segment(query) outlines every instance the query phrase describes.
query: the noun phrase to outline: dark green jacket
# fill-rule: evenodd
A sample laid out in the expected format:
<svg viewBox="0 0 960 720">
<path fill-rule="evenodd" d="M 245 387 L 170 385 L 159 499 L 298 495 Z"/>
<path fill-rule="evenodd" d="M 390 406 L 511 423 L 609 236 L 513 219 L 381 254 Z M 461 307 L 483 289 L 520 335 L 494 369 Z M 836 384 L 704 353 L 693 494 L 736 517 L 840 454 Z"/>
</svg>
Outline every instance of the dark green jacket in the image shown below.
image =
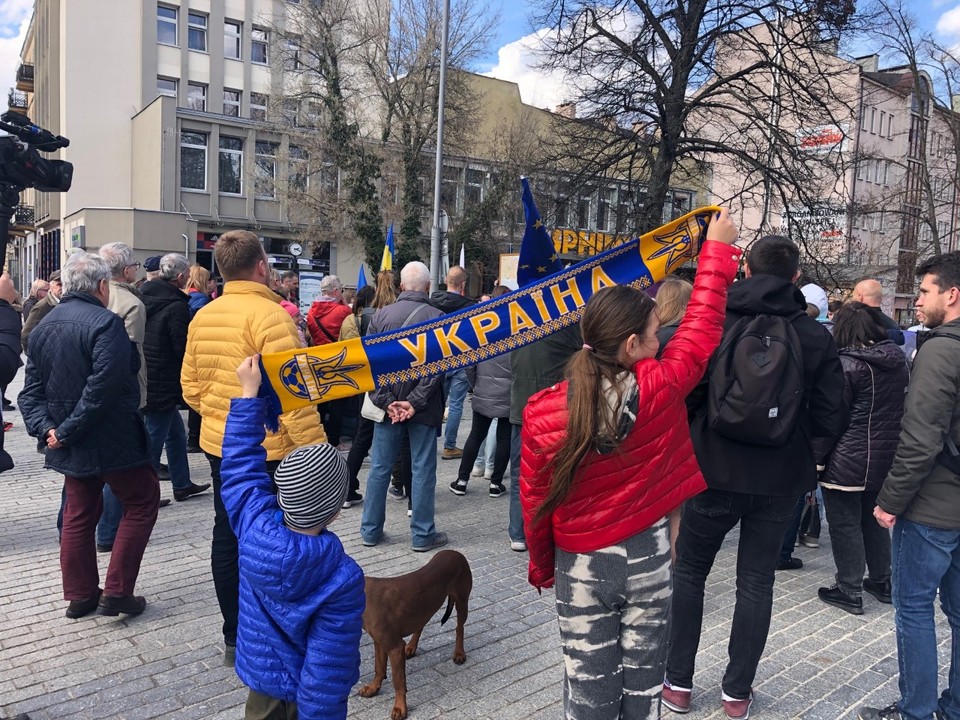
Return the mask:
<svg viewBox="0 0 960 720">
<path fill-rule="evenodd" d="M 960 477 L 936 461 L 943 447 L 943 432 L 948 432 L 956 444 L 960 445 L 960 320 L 954 320 L 933 330 L 916 355 L 896 455 L 878 498 L 878 505 L 887 512 L 914 522 L 944 529 L 960 529 Z"/>
<path fill-rule="evenodd" d="M 581 348 L 583 343 L 581 336 L 579 324 L 568 327 L 531 344 L 512 351 L 510 355 L 511 373 L 510 423 L 521 426 L 523 413 L 530 396 L 563 380 L 566 365 L 571 356 Z"/>
</svg>

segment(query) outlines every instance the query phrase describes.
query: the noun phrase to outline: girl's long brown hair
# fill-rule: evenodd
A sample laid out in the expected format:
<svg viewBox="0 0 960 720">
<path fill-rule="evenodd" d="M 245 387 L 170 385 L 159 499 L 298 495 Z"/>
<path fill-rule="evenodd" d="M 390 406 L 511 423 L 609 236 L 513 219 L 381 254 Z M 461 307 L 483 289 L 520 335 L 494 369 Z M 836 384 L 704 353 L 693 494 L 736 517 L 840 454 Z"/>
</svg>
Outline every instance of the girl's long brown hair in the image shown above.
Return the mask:
<svg viewBox="0 0 960 720">
<path fill-rule="evenodd" d="M 567 410 L 568 416 L 565 435 L 546 470 L 551 476 L 549 490 L 535 517 L 535 522 L 550 515 L 570 494 L 580 465 L 590 452 L 595 451 L 601 438 L 608 442 L 617 438 L 619 418 L 609 411 L 602 389 L 602 381 L 605 377 L 614 388 L 618 388 L 617 375 L 626 370 L 618 361 L 620 346 L 632 333 L 645 337 L 649 321 L 655 310 L 655 302 L 644 293 L 627 285 L 601 289 L 588 302 L 582 314 L 581 331 L 585 347 L 573 355 L 566 368 L 566 376 L 569 382 Z M 623 398 L 618 396 L 618 407 Z"/>
<path fill-rule="evenodd" d="M 379 309 L 391 304 L 396 301 L 398 293 L 396 287 L 395 275 L 392 271 L 384 270 L 377 273 L 376 284 L 376 289 L 372 304 L 372 307 Z"/>
<path fill-rule="evenodd" d="M 668 275 L 663 281 L 657 293 L 656 298 L 657 311 L 661 326 L 666 326 L 676 324 L 682 319 L 692 294 L 692 284 L 674 275 Z"/>
</svg>

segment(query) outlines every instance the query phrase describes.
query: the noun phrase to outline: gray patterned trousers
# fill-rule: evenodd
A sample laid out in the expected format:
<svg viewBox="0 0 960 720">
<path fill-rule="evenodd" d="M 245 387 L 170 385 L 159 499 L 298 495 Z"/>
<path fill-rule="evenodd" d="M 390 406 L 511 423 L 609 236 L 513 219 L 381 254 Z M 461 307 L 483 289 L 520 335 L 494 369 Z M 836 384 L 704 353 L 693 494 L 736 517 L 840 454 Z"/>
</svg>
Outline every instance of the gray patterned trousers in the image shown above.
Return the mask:
<svg viewBox="0 0 960 720">
<path fill-rule="evenodd" d="M 591 553 L 570 553 L 556 549 L 556 597 L 565 668 L 564 697 L 565 717 L 571 720 L 654 720 L 660 717 L 660 698 L 664 675 L 667 633 L 672 590 L 668 520 L 664 518 L 648 529 L 618 544 Z"/>
</svg>

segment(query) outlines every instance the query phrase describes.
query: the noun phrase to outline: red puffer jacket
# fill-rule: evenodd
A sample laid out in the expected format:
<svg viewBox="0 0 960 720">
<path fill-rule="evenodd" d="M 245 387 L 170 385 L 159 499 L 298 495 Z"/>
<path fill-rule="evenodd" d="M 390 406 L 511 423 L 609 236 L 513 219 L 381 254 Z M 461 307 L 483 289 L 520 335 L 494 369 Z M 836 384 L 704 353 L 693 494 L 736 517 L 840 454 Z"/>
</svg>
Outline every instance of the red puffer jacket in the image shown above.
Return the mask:
<svg viewBox="0 0 960 720">
<path fill-rule="evenodd" d="M 313 345 L 322 345 L 339 341 L 340 328 L 344 320 L 352 311 L 348 305 L 338 302 L 316 300 L 308 311 L 307 324 Z"/>
<path fill-rule="evenodd" d="M 564 438 L 567 421 L 567 381 L 533 395 L 523 415 L 520 491 L 529 555 L 529 582 L 537 588 L 553 586 L 555 546 L 569 552 L 590 552 L 616 544 L 644 530 L 706 487 L 691 442 L 684 399 L 697 383 L 722 335 L 727 291 L 737 269 L 740 250 L 710 240 L 703 245 L 693 292 L 684 320 L 659 361 L 651 358 L 638 362 L 634 368 L 639 388 L 638 418 L 616 452 L 592 455 L 582 464 L 569 496 L 552 514 L 534 525 L 533 520 L 547 494 L 551 478 L 545 470 Z"/>
</svg>

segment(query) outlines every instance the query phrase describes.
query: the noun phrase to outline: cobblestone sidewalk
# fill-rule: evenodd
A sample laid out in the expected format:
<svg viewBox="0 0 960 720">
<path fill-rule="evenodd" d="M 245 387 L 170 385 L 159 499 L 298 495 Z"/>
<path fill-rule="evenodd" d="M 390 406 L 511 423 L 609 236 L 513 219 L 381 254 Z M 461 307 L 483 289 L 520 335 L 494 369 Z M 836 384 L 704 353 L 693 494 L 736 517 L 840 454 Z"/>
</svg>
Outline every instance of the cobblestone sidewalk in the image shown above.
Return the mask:
<svg viewBox="0 0 960 720">
<path fill-rule="evenodd" d="M 162 510 L 144 559 L 138 589 L 150 603 L 144 615 L 129 620 L 92 616 L 76 621 L 66 620 L 61 595 L 56 525 L 62 477 L 42 469 L 42 460 L 16 412 L 5 415 L 15 426 L 4 438 L 17 467 L 0 478 L 0 714 L 29 713 L 33 720 L 242 718 L 246 691 L 232 671 L 222 667 L 220 619 L 208 565 L 213 512 L 210 492 Z M 407 663 L 410 720 L 433 718 L 488 718 L 501 720 L 561 717 L 561 657 L 552 591 L 541 596 L 526 584 L 526 555 L 510 551 L 506 532 L 508 497 L 488 498 L 485 481 L 472 481 L 467 495 L 459 498 L 446 490 L 459 462 L 439 460 L 436 523 L 471 563 L 475 580 L 466 632 L 467 664 L 452 664 L 454 622 L 440 628 L 438 615 L 427 625 L 417 657 Z M 806 566 L 800 571 L 778 574 L 772 630 L 757 680 L 753 718 L 853 719 L 864 702 L 885 705 L 896 698 L 896 652 L 891 609 L 866 598 L 866 615 L 857 618 L 818 602 L 815 589 L 831 582 L 832 564 L 827 536 L 819 550 L 797 549 Z M 722 550 L 710 579 L 691 720 L 720 719 L 719 685 L 726 657 L 726 641 L 735 595 L 736 536 L 732 536 Z M 411 552 L 405 503 L 388 501 L 387 542 L 365 549 L 359 539 L 360 507 L 345 510 L 333 527 L 368 575 L 394 575 L 414 570 L 430 558 Z M 350 718 L 388 718 L 394 695 L 388 679 L 379 697 L 350 699 Z M 372 676 L 372 643 L 363 636 L 361 679 Z M 205 481 L 210 471 L 202 455 L 190 455 L 194 480 Z M 941 668 L 948 660 L 948 629 L 941 621 Z M 163 497 L 173 497 L 169 483 L 160 483 Z M 19 390 L 20 377 L 8 390 L 11 400 Z M 465 412 L 461 441 L 469 429 L 469 412 Z"/>
</svg>

